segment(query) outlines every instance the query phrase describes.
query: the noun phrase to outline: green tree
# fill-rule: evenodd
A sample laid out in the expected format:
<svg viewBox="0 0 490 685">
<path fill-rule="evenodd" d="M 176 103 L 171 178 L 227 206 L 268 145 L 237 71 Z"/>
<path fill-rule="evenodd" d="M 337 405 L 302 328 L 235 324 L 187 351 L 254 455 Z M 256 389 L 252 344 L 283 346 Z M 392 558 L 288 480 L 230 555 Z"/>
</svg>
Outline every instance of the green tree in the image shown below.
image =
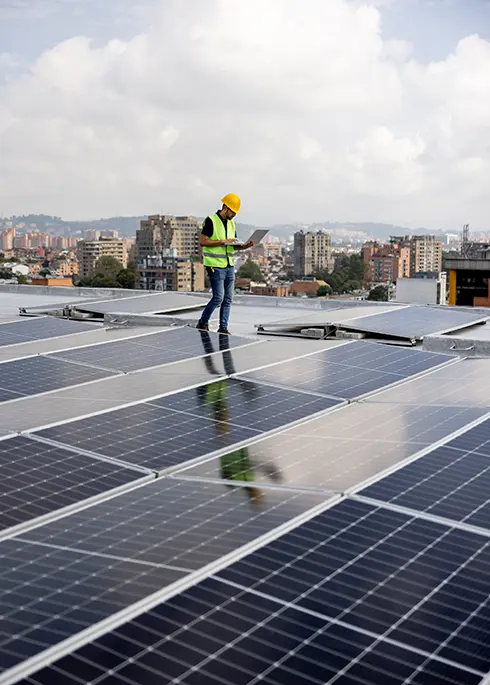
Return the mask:
<svg viewBox="0 0 490 685">
<path fill-rule="evenodd" d="M 101 276 L 111 278 L 115 282 L 118 273 L 123 269 L 123 265 L 115 257 L 109 256 L 102 256 L 96 261 L 95 266 L 95 273 L 96 277 Z"/>
<path fill-rule="evenodd" d="M 366 299 L 373 301 L 389 301 L 389 291 L 388 286 L 382 285 L 378 285 L 371 289 Z"/>
<path fill-rule="evenodd" d="M 246 278 L 258 282 L 264 282 L 264 276 L 262 273 L 258 264 L 250 259 L 248 259 L 240 268 L 237 273 L 238 278 Z"/>
<path fill-rule="evenodd" d="M 28 284 L 28 279 L 26 275 L 22 274 L 18 273 L 20 274 L 17 274 L 17 283 L 23 285 Z"/>
<path fill-rule="evenodd" d="M 340 294 L 352 292 L 363 288 L 365 266 L 361 252 L 351 255 L 340 255 L 336 260 L 334 270 L 330 273 L 325 270 L 319 270 L 314 275 L 319 280 L 324 280 L 331 288 L 333 294 Z"/>
<path fill-rule="evenodd" d="M 318 288 L 317 295 L 317 296 L 321 297 L 325 296 L 329 294 L 331 290 L 329 286 L 321 286 Z"/>
<path fill-rule="evenodd" d="M 128 289 L 134 289 L 136 280 L 136 272 L 128 268 L 120 270 L 116 277 L 116 280 L 118 287 Z"/>
</svg>

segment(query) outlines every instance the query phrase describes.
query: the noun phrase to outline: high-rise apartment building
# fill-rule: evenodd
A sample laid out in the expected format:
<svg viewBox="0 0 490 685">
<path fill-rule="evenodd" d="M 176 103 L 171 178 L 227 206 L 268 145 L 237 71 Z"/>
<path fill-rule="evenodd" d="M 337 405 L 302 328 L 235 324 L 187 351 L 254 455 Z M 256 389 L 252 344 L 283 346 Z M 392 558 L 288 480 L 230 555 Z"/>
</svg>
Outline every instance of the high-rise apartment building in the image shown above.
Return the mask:
<svg viewBox="0 0 490 685">
<path fill-rule="evenodd" d="M 126 244 L 124 240 L 108 239 L 101 238 L 91 241 L 87 240 L 82 240 L 77 243 L 77 257 L 79 265 L 79 274 L 80 278 L 92 278 L 95 274 L 95 266 L 99 258 L 106 256 L 111 256 L 118 260 L 124 269 L 127 265 L 127 255 Z"/>
<path fill-rule="evenodd" d="M 12 251 L 14 244 L 14 240 L 16 236 L 16 228 L 9 228 L 8 230 L 1 233 L 1 247 L 2 251 Z"/>
<path fill-rule="evenodd" d="M 318 271 L 322 270 L 333 271 L 333 262 L 331 248 L 331 235 L 320 230 L 316 232 L 309 232 L 299 231 L 294 234 L 294 274 L 296 278 L 300 278 L 313 275 Z"/>
<path fill-rule="evenodd" d="M 440 273 L 442 269 L 442 242 L 438 241 L 435 236 L 415 235 L 413 236 L 406 236 L 402 237 L 396 236 L 391 236 L 391 243 L 410 248 L 410 277 L 414 277 L 418 273 Z"/>
<path fill-rule="evenodd" d="M 137 262 L 141 261 L 148 257 L 152 257 L 160 254 L 162 250 L 175 249 L 178 257 L 184 257 L 188 259 L 200 259 L 201 255 L 200 240 L 201 224 L 195 217 L 187 216 L 174 217 L 165 215 L 152 215 L 140 222 L 140 227 L 136 235 L 136 242 Z"/>
</svg>

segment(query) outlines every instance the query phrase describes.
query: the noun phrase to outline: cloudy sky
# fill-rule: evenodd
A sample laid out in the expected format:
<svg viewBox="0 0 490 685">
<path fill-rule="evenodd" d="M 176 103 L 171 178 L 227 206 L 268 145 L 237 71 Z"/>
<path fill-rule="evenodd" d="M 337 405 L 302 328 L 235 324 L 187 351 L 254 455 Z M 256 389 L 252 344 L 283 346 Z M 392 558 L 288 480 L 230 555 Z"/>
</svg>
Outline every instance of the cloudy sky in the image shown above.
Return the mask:
<svg viewBox="0 0 490 685">
<path fill-rule="evenodd" d="M 0 215 L 39 212 L 77 219 L 158 212 L 204 214 L 214 210 L 224 192 L 239 192 L 243 202 L 242 222 L 261 224 L 324 221 L 376 221 L 454 231 L 469 221 L 475 231 L 490 227 L 490 0 L 121 0 L 0 0 Z"/>
</svg>

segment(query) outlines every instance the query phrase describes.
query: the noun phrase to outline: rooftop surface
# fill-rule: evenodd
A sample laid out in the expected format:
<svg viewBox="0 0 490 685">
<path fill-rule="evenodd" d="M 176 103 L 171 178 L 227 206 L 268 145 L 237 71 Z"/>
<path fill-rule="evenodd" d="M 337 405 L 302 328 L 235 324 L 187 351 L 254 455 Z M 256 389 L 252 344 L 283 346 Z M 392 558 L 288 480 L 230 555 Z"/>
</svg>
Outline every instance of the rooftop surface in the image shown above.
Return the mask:
<svg viewBox="0 0 490 685">
<path fill-rule="evenodd" d="M 164 317 L 119 302 L 119 325 L 106 326 L 112 315 L 103 306 L 106 323 L 45 317 L 16 317 L 15 306 L 63 309 L 69 294 L 20 292 L 0 294 L 0 317 L 15 321 L 0 324 L 0 549 L 1 561 L 0 684 L 35 685 L 239 685 L 448 683 L 462 685 L 488 682 L 490 668 L 488 599 L 490 595 L 490 359 L 469 359 L 459 350 L 434 351 L 370 340 L 311 339 L 257 335 L 256 325 L 293 320 L 315 325 L 381 316 L 385 333 L 388 312 L 407 312 L 406 318 L 426 345 L 426 330 L 444 317 L 433 308 L 282 302 L 267 298 L 241 298 L 233 309 L 233 337 L 198 331 L 186 324 L 200 313 L 186 311 L 186 296 L 169 298 Z M 450 308 L 452 327 L 465 313 Z"/>
</svg>

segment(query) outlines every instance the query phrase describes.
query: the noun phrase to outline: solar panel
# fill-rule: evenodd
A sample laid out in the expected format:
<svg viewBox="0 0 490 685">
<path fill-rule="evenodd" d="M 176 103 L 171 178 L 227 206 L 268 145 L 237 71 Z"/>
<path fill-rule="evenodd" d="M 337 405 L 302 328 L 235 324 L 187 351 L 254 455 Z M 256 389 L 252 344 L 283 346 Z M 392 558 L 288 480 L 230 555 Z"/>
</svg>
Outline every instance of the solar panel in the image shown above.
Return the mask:
<svg viewBox="0 0 490 685">
<path fill-rule="evenodd" d="M 449 685 L 477 685 L 481 679 L 481 673 L 373 636 L 341 623 L 334 622 L 224 584 L 211 578 L 140 616 L 21 682 L 25 685 L 78 685 L 83 682 L 98 685 L 123 685 L 177 683 L 184 685 L 251 685 L 259 682 L 268 685 L 290 685 L 294 683 L 327 684 L 331 683 L 380 685 L 381 683 L 427 685 L 437 683 Z"/>
<path fill-rule="evenodd" d="M 226 456 L 227 469 L 223 469 L 223 458 L 213 458 L 181 471 L 179 475 L 186 477 L 219 479 L 229 477 L 230 471 L 234 478 L 266 485 L 320 489 L 343 492 L 396 464 L 484 415 L 485 410 L 438 407 L 409 407 L 401 405 L 367 405 L 354 405 L 311 421 L 307 425 L 293 428 L 249 445 L 246 461 L 240 451 L 230 451 Z"/>
<path fill-rule="evenodd" d="M 142 403 L 41 430 L 36 434 L 60 443 L 156 470 L 164 469 L 254 438 L 263 433 L 339 405 L 338 401 L 306 394 L 272 388 L 242 381 L 225 380 L 153 400 L 149 403 Z"/>
<path fill-rule="evenodd" d="M 482 527 L 490 531 L 490 422 L 486 421 L 457 438 L 368 487 L 358 493 L 364 496 L 426 512 L 452 520 Z"/>
<path fill-rule="evenodd" d="M 352 399 L 375 391 L 385 386 L 405 380 L 411 376 L 428 370 L 454 359 L 448 355 L 431 354 L 417 350 L 403 349 L 362 342 L 355 342 L 300 358 L 293 363 L 285 362 L 257 370 L 244 375 L 244 377 L 277 384 L 282 386 L 306 390 Z"/>
<path fill-rule="evenodd" d="M 263 432 L 273 430 L 342 404 L 338 399 L 325 397 L 262 385 L 240 379 L 226 379 L 200 388 L 162 397 L 150 402 L 155 405 L 191 415 L 219 421 L 228 424 Z"/>
<path fill-rule="evenodd" d="M 182 293 L 168 292 L 170 293 L 155 293 L 123 298 L 118 298 L 110 300 L 95 302 L 86 302 L 79 305 L 75 305 L 76 309 L 90 312 L 101 313 L 137 313 L 141 314 L 150 313 L 161 313 L 191 309 L 202 308 L 206 305 L 207 301 L 204 297 L 193 296 Z"/>
<path fill-rule="evenodd" d="M 218 577 L 331 619 L 338 619 L 360 630 L 397 641 L 410 649 L 422 650 L 427 654 L 484 674 L 490 668 L 488 599 L 490 592 L 490 581 L 487 571 L 490 560 L 490 538 L 358 502 L 344 501 L 225 569 Z"/>
<path fill-rule="evenodd" d="M 0 548 L 2 567 L 0 578 L 0 673 L 19 664 L 24 660 L 39 654 L 44 650 L 68 638 L 174 582 L 184 575 L 181 571 L 153 565 L 53 548 L 12 539 L 2 540 Z"/>
<path fill-rule="evenodd" d="M 393 303 L 382 303 L 363 301 L 335 301 L 327 300 L 321 302 L 321 309 L 317 310 L 305 309 L 303 315 L 268 321 L 270 322 L 257 324 L 257 328 L 267 330 L 276 330 L 291 331 L 311 327 L 327 327 L 332 324 L 346 320 L 382 312 L 389 311 L 395 307 L 404 307 Z"/>
<path fill-rule="evenodd" d="M 185 328 L 169 329 L 162 332 L 137 337 L 127 340 L 88 346 L 67 351 L 54 353 L 51 357 L 68 361 L 87 364 L 127 372 L 159 365 L 171 363 L 246 345 L 258 345 L 258 341 L 232 336 L 207 333 L 201 335 L 199 331 L 187 327 Z"/>
<path fill-rule="evenodd" d="M 409 381 L 403 385 L 403 392 L 398 388 L 388 389 L 370 397 L 368 401 L 372 403 L 389 403 L 396 402 L 408 404 L 437 404 L 451 406 L 490 407 L 490 385 L 487 381 L 488 375 L 488 359 L 471 359 L 441 367 L 429 375 L 420 377 Z"/>
<path fill-rule="evenodd" d="M 421 339 L 429 333 L 444 333 L 467 327 L 486 320 L 489 316 L 484 316 L 481 311 L 457 310 L 450 308 L 444 308 L 417 306 L 411 307 L 395 308 L 391 311 L 342 321 L 341 327 L 347 329 L 410 339 Z"/>
<path fill-rule="evenodd" d="M 133 469 L 128 469 L 93 458 L 18 436 L 0 441 L 0 530 L 5 531 L 10 528 L 19 526 L 95 497 L 103 495 L 113 489 L 131 485 L 144 478 L 144 474 Z"/>
<path fill-rule="evenodd" d="M 131 560 L 182 568 L 190 570 L 198 569 L 267 533 L 329 499 L 329 496 L 290 491 L 266 490 L 255 487 L 246 488 L 162 478 L 135 490 L 130 491 L 23 534 L 22 539 L 79 551 L 110 555 Z"/>
<path fill-rule="evenodd" d="M 75 385 L 105 378 L 112 375 L 112 372 L 71 363 L 42 356 L 36 356 L 7 362 L 0 364 L 0 401 L 5 401 L 16 397 L 33 395 Z"/>
<path fill-rule="evenodd" d="M 0 346 L 16 344 L 36 340 L 70 335 L 82 332 L 89 332 L 97 329 L 94 325 L 86 322 L 70 321 L 53 317 L 40 317 L 38 318 L 26 319 L 0 325 Z"/>
<path fill-rule="evenodd" d="M 450 446 L 467 452 L 477 452 L 485 456 L 490 457 L 490 420 L 486 420 L 465 432 L 451 441 Z"/>
</svg>

